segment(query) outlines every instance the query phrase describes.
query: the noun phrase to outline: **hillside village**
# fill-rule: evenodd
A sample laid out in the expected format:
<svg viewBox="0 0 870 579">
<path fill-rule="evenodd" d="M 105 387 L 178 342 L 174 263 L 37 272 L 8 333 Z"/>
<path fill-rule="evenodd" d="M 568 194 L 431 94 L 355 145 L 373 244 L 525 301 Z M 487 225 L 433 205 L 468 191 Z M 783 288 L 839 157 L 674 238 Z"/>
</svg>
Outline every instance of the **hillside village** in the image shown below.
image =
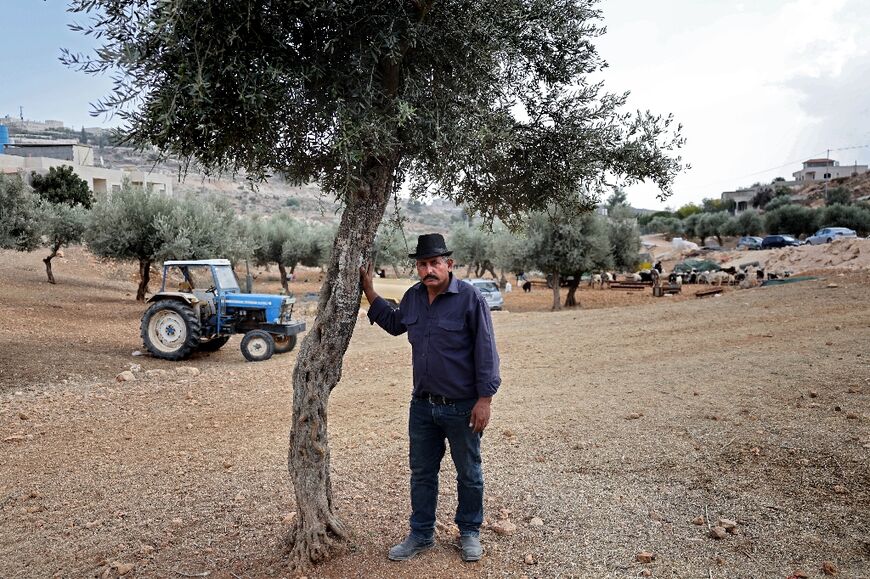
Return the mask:
<svg viewBox="0 0 870 579">
<path fill-rule="evenodd" d="M 110 145 L 114 138 L 111 131 L 98 127 L 84 127 L 78 131 L 65 127 L 62 121 L 33 121 L 7 117 L 0 118 L 0 126 L 6 126 L 6 143 L 0 133 L 0 171 L 8 173 L 36 171 L 43 174 L 50 166 L 69 165 L 98 193 L 117 191 L 124 179 L 151 189 L 177 195 L 192 194 L 206 195 L 215 194 L 229 199 L 239 212 L 266 214 L 284 211 L 303 219 L 321 222 L 334 222 L 337 209 L 333 200 L 323 195 L 315 184 L 297 186 L 283 182 L 279 176 L 273 176 L 268 182 L 252 184 L 241 175 L 213 177 L 202 175 L 193 167 L 181 176 L 182 164 L 176 159 L 160 159 L 155 152 L 143 152 L 127 147 Z M 753 208 L 753 200 L 762 190 L 786 188 L 794 201 L 810 207 L 823 206 L 828 187 L 841 187 L 848 191 L 853 201 L 870 201 L 870 170 L 867 165 L 841 165 L 836 159 L 808 159 L 788 179 L 778 178 L 769 183 L 760 183 L 710 196 L 729 207 L 733 215 Z M 449 230 L 452 225 L 466 219 L 462 209 L 436 198 L 425 203 L 401 201 L 408 233 L 415 234 L 431 229 Z M 653 214 L 651 210 L 636 208 L 634 213 L 639 216 Z"/>
</svg>

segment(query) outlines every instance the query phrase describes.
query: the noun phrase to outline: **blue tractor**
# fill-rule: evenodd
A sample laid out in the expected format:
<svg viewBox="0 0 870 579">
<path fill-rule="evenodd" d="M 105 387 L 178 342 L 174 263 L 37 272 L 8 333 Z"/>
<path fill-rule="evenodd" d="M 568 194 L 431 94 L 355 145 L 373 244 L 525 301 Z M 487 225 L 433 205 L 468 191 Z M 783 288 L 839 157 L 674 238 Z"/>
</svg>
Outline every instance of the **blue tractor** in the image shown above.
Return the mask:
<svg viewBox="0 0 870 579">
<path fill-rule="evenodd" d="M 171 360 L 185 359 L 196 351 L 214 352 L 224 346 L 233 334 L 242 334 L 241 351 L 248 361 L 268 360 L 273 354 L 290 352 L 295 346 L 298 334 L 305 330 L 305 322 L 291 319 L 295 299 L 287 296 L 242 293 L 229 261 L 225 259 L 164 261 L 163 279 L 160 291 L 148 300 L 151 304 L 142 317 L 140 331 L 146 349 L 155 357 Z"/>
</svg>

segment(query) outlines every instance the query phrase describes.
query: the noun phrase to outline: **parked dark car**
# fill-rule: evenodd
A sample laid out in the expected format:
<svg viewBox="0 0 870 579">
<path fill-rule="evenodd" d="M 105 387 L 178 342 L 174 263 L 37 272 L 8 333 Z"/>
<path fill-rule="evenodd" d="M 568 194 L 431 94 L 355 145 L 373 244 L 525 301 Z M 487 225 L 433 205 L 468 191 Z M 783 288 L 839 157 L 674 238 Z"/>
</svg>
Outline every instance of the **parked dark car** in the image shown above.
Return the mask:
<svg viewBox="0 0 870 579">
<path fill-rule="evenodd" d="M 756 250 L 761 249 L 763 238 L 755 236 L 745 236 L 740 238 L 737 244 L 737 248 L 740 249 Z"/>
<path fill-rule="evenodd" d="M 800 246 L 802 243 L 792 236 L 790 235 L 769 235 L 764 237 L 761 244 L 761 249 L 780 248 L 790 246 Z"/>
</svg>

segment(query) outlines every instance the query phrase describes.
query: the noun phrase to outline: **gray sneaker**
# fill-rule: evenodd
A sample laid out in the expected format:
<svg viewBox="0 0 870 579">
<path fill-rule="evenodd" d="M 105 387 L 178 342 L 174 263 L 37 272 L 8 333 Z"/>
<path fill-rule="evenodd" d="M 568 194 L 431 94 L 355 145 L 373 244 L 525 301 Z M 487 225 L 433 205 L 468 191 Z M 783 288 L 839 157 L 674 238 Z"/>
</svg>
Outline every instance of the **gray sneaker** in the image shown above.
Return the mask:
<svg viewBox="0 0 870 579">
<path fill-rule="evenodd" d="M 403 542 L 392 547 L 389 551 L 388 558 L 394 561 L 402 561 L 410 559 L 416 555 L 435 546 L 434 540 L 427 541 L 423 541 L 409 535 Z"/>
<path fill-rule="evenodd" d="M 480 560 L 483 550 L 478 536 L 460 536 L 460 545 L 462 560 L 468 562 L 472 562 Z"/>
</svg>

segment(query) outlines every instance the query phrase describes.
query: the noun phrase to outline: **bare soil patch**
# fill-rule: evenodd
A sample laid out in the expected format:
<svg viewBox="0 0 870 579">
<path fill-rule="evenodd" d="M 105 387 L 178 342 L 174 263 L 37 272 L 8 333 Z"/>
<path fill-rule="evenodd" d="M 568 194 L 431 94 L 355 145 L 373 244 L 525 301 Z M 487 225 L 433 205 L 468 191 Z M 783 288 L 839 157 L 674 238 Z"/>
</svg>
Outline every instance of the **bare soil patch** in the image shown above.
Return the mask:
<svg viewBox="0 0 870 579">
<path fill-rule="evenodd" d="M 488 521 L 507 515 L 518 531 L 506 537 L 485 528 L 482 535 L 487 554 L 480 563 L 462 564 L 453 545 L 454 474 L 448 460 L 444 464 L 438 548 L 405 564 L 386 561 L 386 549 L 405 534 L 408 504 L 406 415 L 410 380 L 410 346 L 360 321 L 330 405 L 330 439 L 336 501 L 355 538 L 345 554 L 309 572 L 308 577 L 634 577 L 649 569 L 654 577 L 787 577 L 799 569 L 820 578 L 825 561 L 835 564 L 840 577 L 870 577 L 870 359 L 870 278 L 866 271 L 821 271 L 819 279 L 776 287 L 728 291 L 720 298 L 658 298 L 609 290 L 580 289 L 583 308 L 549 313 L 550 292 L 510 293 L 507 312 L 494 314 L 504 381 L 484 443 Z M 75 247 L 54 266 L 59 285 L 45 284 L 40 254 L 0 253 L 0 568 L 0 577 L 95 576 L 185 577 L 286 577 L 280 541 L 294 507 L 285 461 L 295 352 L 260 363 L 245 363 L 234 337 L 223 350 L 178 364 L 130 354 L 140 348 L 133 268 L 101 264 Z M 736 522 L 735 532 L 714 540 L 708 527 L 722 518 Z M 313 273 L 295 288 L 301 298 L 318 287 Z M 137 363 L 136 381 L 117 383 L 114 376 Z M 257 287 L 278 288 L 275 274 L 263 273 Z M 648 564 L 637 560 L 641 551 L 656 555 Z M 313 302 L 300 302 L 303 313 L 313 312 Z"/>
</svg>

